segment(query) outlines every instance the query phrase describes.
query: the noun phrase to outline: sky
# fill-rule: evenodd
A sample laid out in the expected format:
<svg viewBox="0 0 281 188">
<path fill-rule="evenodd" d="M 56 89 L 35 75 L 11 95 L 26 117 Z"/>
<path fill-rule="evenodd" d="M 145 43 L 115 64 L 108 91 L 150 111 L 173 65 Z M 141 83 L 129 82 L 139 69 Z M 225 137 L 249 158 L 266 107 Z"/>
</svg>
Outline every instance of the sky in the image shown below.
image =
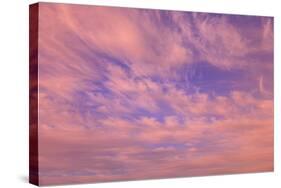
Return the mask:
<svg viewBox="0 0 281 188">
<path fill-rule="evenodd" d="M 39 3 L 39 122 L 38 126 L 39 140 L 39 180 L 41 185 L 114 181 L 212 175 L 272 171 L 273 167 L 273 17 L 268 17 L 202 13 L 146 9 L 119 8 L 78 5 Z"/>
</svg>

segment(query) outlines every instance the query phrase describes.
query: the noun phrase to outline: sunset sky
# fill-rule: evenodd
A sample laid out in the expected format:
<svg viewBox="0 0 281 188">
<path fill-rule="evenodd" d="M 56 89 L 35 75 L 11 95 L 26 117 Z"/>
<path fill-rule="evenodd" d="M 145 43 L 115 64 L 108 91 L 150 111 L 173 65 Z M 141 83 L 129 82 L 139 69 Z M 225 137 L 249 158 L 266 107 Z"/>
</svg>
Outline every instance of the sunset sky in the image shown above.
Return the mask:
<svg viewBox="0 0 281 188">
<path fill-rule="evenodd" d="M 273 171 L 273 17 L 247 16 L 169 11 L 58 4 L 40 3 L 39 11 L 39 172 L 41 185 L 160 178 L 239 173 Z"/>
</svg>

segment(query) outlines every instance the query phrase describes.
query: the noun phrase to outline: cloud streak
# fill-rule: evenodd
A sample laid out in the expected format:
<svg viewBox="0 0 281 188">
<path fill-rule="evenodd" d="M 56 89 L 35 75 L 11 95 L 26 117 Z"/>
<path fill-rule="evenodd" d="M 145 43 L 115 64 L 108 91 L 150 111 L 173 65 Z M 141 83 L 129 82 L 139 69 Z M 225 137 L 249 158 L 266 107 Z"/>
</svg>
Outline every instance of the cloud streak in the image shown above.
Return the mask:
<svg viewBox="0 0 281 188">
<path fill-rule="evenodd" d="M 39 46 L 39 170 L 41 185 L 90 182 L 177 177 L 232 173 L 273 171 L 273 19 L 269 17 L 223 15 L 215 14 L 120 8 L 74 5 L 40 3 Z"/>
</svg>

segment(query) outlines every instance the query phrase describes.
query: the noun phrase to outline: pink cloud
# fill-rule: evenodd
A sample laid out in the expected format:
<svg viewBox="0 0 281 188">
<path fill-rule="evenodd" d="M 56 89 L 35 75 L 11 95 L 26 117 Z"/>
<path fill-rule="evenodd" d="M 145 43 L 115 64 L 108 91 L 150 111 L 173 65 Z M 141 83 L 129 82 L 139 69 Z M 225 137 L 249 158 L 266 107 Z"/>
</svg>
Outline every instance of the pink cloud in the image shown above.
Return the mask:
<svg viewBox="0 0 281 188">
<path fill-rule="evenodd" d="M 228 22 L 225 16 L 220 18 L 199 14 L 188 14 L 190 19 L 196 19 L 194 26 L 181 12 L 172 13 L 171 20 L 176 26 L 171 28 L 162 22 L 160 11 L 143 11 L 136 9 L 130 9 L 40 3 L 39 70 L 39 158 L 40 184 L 78 183 L 83 182 L 156 178 L 264 171 L 273 170 L 273 98 L 271 78 L 272 66 L 267 60 L 262 64 L 258 59 L 244 58 L 245 54 L 260 52 L 272 52 L 272 21 L 267 19 L 262 21 L 262 28 L 258 34 L 261 41 L 256 45 L 251 45 L 237 28 Z M 254 85 L 248 90 L 233 88 L 227 93 L 204 91 L 197 92 L 181 86 L 195 84 L 190 81 L 182 80 L 181 74 L 185 74 L 183 66 L 204 59 L 221 71 L 238 68 L 248 73 L 246 78 L 234 80 L 236 85 L 241 85 L 243 81 Z M 194 27 L 198 30 L 198 37 L 194 37 Z"/>
<path fill-rule="evenodd" d="M 162 66 L 161 70 L 166 67 L 175 66 L 188 62 L 192 57 L 192 52 L 183 46 L 183 40 L 177 32 L 167 29 L 165 29 L 160 32 L 158 27 L 152 22 L 149 15 L 145 13 L 139 13 L 139 10 L 135 9 L 125 12 L 119 8 L 114 8 L 109 12 L 106 7 L 95 7 L 95 11 L 89 11 L 89 7 L 76 5 L 75 7 L 61 5 L 53 6 L 41 3 L 42 15 L 41 21 L 44 25 L 40 26 L 43 30 L 50 30 L 63 38 L 63 34 L 69 30 L 75 34 L 79 34 L 79 38 L 86 44 L 92 48 L 97 49 L 103 53 L 111 54 L 116 57 L 121 57 L 135 63 L 132 64 L 133 71 L 138 75 L 144 75 L 153 73 L 155 71 L 160 71 L 159 66 Z M 41 40 L 48 41 L 53 44 L 59 45 L 64 48 L 63 44 L 55 40 L 57 36 L 53 35 L 41 36 Z M 50 16 L 56 18 L 50 22 L 46 20 Z M 91 18 L 91 21 L 85 21 L 85 18 Z M 140 23 L 137 21 L 141 18 L 142 22 Z M 148 39 L 153 39 L 153 41 L 147 40 Z M 71 53 L 67 56 L 72 56 Z M 53 29 L 55 26 L 56 30 Z"/>
</svg>

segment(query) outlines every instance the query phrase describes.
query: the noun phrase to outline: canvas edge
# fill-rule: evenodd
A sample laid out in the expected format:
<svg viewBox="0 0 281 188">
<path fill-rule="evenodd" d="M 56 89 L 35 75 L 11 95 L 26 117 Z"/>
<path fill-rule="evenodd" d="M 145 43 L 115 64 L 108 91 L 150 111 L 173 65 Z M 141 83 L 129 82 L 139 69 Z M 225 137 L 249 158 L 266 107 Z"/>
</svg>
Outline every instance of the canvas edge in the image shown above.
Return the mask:
<svg viewBox="0 0 281 188">
<path fill-rule="evenodd" d="M 38 149 L 38 31 L 39 27 L 38 23 L 39 15 L 39 3 L 29 5 L 29 183 L 39 186 L 39 170 Z"/>
</svg>

